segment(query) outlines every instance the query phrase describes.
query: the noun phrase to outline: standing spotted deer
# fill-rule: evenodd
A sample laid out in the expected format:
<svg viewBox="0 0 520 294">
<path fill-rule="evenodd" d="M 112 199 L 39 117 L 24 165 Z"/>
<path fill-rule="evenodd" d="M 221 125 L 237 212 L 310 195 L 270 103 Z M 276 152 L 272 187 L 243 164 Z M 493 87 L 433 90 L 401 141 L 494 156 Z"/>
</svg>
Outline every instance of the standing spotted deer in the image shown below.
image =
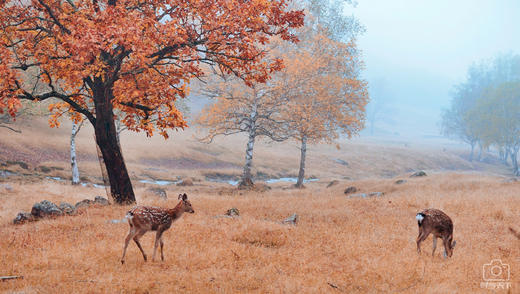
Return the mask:
<svg viewBox="0 0 520 294">
<path fill-rule="evenodd" d="M 420 255 L 421 252 L 420 245 L 432 232 L 433 236 L 433 247 L 432 256 L 434 256 L 437 243 L 437 238 L 442 238 L 444 247 L 445 248 L 444 255 L 445 259 L 447 256 L 451 257 L 456 243 L 453 239 L 453 223 L 449 216 L 440 210 L 436 209 L 426 209 L 421 212 L 417 213 L 416 218 L 418 222 L 419 230 L 419 235 L 417 238 L 417 250 Z"/>
<path fill-rule="evenodd" d="M 130 228 L 129 232 L 126 238 L 121 262 L 123 265 L 128 244 L 131 239 L 133 239 L 143 255 L 145 261 L 147 261 L 147 257 L 139 241 L 139 240 L 147 231 L 156 231 L 156 235 L 152 260 L 153 262 L 155 260 L 155 256 L 158 245 L 160 244 L 161 256 L 161 260 L 164 262 L 162 234 L 169 229 L 173 222 L 179 219 L 184 212 L 194 213 L 191 203 L 188 201 L 186 193 L 179 195 L 180 202 L 172 209 L 144 206 L 137 206 L 130 210 L 126 215 Z"/>
</svg>

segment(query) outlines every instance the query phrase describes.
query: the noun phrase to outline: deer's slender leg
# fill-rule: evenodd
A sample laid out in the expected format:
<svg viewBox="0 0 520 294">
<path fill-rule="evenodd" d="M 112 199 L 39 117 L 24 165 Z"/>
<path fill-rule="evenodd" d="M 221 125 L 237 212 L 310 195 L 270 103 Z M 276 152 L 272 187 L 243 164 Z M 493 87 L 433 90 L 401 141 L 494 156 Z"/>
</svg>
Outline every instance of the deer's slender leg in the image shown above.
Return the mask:
<svg viewBox="0 0 520 294">
<path fill-rule="evenodd" d="M 145 231 L 140 231 L 139 233 L 135 235 L 133 239 L 136 244 L 140 250 L 143 256 L 145 262 L 147 261 L 147 257 L 139 241 L 139 239 L 147 232 Z"/>
<path fill-rule="evenodd" d="M 448 250 L 451 250 L 448 238 L 443 238 L 444 252 L 444 258 L 447 258 L 448 256 L 450 251 Z"/>
<path fill-rule="evenodd" d="M 423 229 L 422 231 L 421 229 L 418 237 L 417 240 L 417 250 L 419 254 L 421 253 L 420 244 L 422 242 L 427 238 L 430 233 L 430 231 L 425 230 Z"/>
<path fill-rule="evenodd" d="M 437 243 L 437 237 L 435 236 L 433 236 L 433 245 L 432 256 L 433 258 L 436 249 Z"/>
<path fill-rule="evenodd" d="M 123 253 L 121 260 L 121 263 L 124 264 L 124 260 L 125 256 L 129 241 L 134 237 L 136 233 L 134 229 L 132 228 L 130 228 L 130 230 L 126 238 L 125 239 L 125 243 Z"/>
<path fill-rule="evenodd" d="M 163 248 L 164 245 L 163 240 L 161 235 L 160 244 L 161 256 L 161 260 L 164 261 Z"/>
<path fill-rule="evenodd" d="M 158 246 L 161 240 L 162 235 L 163 231 L 164 230 L 158 229 L 156 235 L 155 241 L 153 254 L 152 261 L 154 261 L 155 260 L 156 252 Z M 162 253 L 162 245 L 161 247 L 161 255 Z"/>
</svg>

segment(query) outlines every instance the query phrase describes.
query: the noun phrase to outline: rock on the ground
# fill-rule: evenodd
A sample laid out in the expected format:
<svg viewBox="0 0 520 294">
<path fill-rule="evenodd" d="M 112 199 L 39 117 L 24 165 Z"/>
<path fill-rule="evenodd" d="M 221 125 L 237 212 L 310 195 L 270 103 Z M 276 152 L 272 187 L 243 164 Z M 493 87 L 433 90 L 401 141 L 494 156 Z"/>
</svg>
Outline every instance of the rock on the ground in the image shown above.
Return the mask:
<svg viewBox="0 0 520 294">
<path fill-rule="evenodd" d="M 284 224 L 289 224 L 296 225 L 298 221 L 298 217 L 299 218 L 297 214 L 295 213 L 293 214 L 281 222 Z"/>
<path fill-rule="evenodd" d="M 61 209 L 53 203 L 47 200 L 43 200 L 43 201 L 34 204 L 32 208 L 31 213 L 34 217 L 39 218 L 51 216 L 56 216 L 63 215 L 63 213 Z"/>
<path fill-rule="evenodd" d="M 76 209 L 85 208 L 86 208 L 92 205 L 93 203 L 93 201 L 88 199 L 83 199 L 85 200 L 82 200 L 76 203 L 75 206 Z"/>
<path fill-rule="evenodd" d="M 34 221 L 36 220 L 34 216 L 30 213 L 26 212 L 21 212 L 20 211 L 13 221 L 13 224 L 21 224 L 27 222 Z"/>
<path fill-rule="evenodd" d="M 423 171 L 418 171 L 414 173 L 409 177 L 423 177 L 428 175 Z"/>
<path fill-rule="evenodd" d="M 232 216 L 239 216 L 240 214 L 238 209 L 234 207 L 229 209 L 228 209 L 225 214 L 225 215 Z"/>
<path fill-rule="evenodd" d="M 159 198 L 163 199 L 167 199 L 167 193 L 165 189 L 157 187 L 150 187 L 152 188 L 148 188 L 147 190 L 149 193 L 159 197 Z"/>
<path fill-rule="evenodd" d="M 370 197 L 379 197 L 384 196 L 384 192 L 372 192 L 367 195 Z"/>
<path fill-rule="evenodd" d="M 345 166 L 348 166 L 349 165 L 347 161 L 340 159 L 334 159 L 335 162 Z"/>
<path fill-rule="evenodd" d="M 327 188 L 331 187 L 338 184 L 339 182 L 338 180 L 334 180 L 330 182 L 326 187 Z"/>
<path fill-rule="evenodd" d="M 353 186 L 349 186 L 351 187 L 346 188 L 344 192 L 344 194 L 349 194 L 357 192 L 359 190 L 355 187 Z"/>
<path fill-rule="evenodd" d="M 108 200 L 105 198 L 101 196 L 95 196 L 94 203 L 102 206 L 106 206 L 110 204 Z"/>
<path fill-rule="evenodd" d="M 398 185 L 406 183 L 407 181 L 403 179 L 400 179 L 396 181 L 395 184 L 399 184 Z"/>
<path fill-rule="evenodd" d="M 181 182 L 177 183 L 177 186 L 193 186 L 193 180 L 190 178 L 185 178 L 187 179 L 183 179 Z"/>
<path fill-rule="evenodd" d="M 64 202 L 61 202 L 59 206 L 59 210 L 60 208 L 65 214 L 72 215 L 76 213 L 76 208 L 72 205 L 68 203 Z"/>
</svg>

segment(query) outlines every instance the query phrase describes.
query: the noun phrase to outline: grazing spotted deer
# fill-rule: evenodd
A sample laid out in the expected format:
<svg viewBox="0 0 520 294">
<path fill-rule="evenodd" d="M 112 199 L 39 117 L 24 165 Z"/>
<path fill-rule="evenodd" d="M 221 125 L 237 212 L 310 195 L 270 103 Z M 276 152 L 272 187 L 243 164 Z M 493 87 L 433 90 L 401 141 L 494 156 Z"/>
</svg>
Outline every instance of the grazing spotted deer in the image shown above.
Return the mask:
<svg viewBox="0 0 520 294">
<path fill-rule="evenodd" d="M 434 256 L 437 243 L 437 238 L 442 238 L 444 247 L 445 248 L 444 255 L 445 259 L 447 256 L 451 257 L 456 243 L 453 239 L 453 223 L 449 216 L 437 209 L 426 209 L 421 212 L 417 213 L 416 218 L 418 222 L 419 230 L 419 235 L 417 238 L 417 250 L 420 255 L 421 252 L 420 245 L 432 232 L 433 236 L 433 247 L 432 256 Z"/>
<path fill-rule="evenodd" d="M 169 229 L 173 222 L 179 219 L 184 212 L 194 213 L 191 203 L 188 201 L 186 193 L 182 194 L 179 194 L 180 201 L 175 208 L 169 209 L 145 206 L 137 206 L 130 210 L 126 215 L 130 228 L 129 232 L 126 238 L 121 262 L 123 265 L 128 244 L 131 238 L 133 239 L 143 255 L 145 261 L 147 261 L 147 257 L 139 241 L 139 240 L 147 231 L 156 231 L 156 235 L 152 260 L 153 262 L 155 260 L 155 256 L 158 245 L 160 244 L 161 256 L 161 260 L 164 262 L 162 234 Z"/>
</svg>

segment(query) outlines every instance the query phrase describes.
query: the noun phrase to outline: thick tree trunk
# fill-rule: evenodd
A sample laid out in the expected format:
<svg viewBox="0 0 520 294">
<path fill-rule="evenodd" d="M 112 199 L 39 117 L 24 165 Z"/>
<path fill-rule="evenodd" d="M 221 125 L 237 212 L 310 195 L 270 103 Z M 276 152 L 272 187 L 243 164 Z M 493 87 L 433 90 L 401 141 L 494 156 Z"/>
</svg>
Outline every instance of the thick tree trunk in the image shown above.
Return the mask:
<svg viewBox="0 0 520 294">
<path fill-rule="evenodd" d="M 243 175 L 240 183 L 239 184 L 239 188 L 249 188 L 253 186 L 254 184 L 252 180 L 251 170 L 252 164 L 253 155 L 253 151 L 255 140 L 255 133 L 253 129 L 249 133 L 248 144 L 247 142 L 245 158 L 245 163 L 243 171 Z"/>
<path fill-rule="evenodd" d="M 75 139 L 77 134 L 81 128 L 82 122 L 81 124 L 77 124 L 73 122 L 72 127 L 70 145 L 71 164 L 72 176 L 72 185 L 78 185 L 80 182 L 79 170 L 78 167 L 76 153 L 76 148 Z"/>
<path fill-rule="evenodd" d="M 301 150 L 300 164 L 298 177 L 297 182 L 295 185 L 298 188 L 302 188 L 305 174 L 305 166 L 306 154 L 306 150 L 307 138 L 304 136 L 301 141 L 301 146 L 300 150 Z"/>
<path fill-rule="evenodd" d="M 118 142 L 111 100 L 113 96 L 111 89 L 106 89 L 101 86 L 94 88 L 94 97 L 96 112 L 96 122 L 94 128 L 95 130 L 96 142 L 102 154 L 106 169 L 110 185 L 111 196 L 116 203 L 121 204 L 128 204 L 135 203 L 135 197 L 130 179 L 122 154 L 120 146 Z"/>
</svg>

